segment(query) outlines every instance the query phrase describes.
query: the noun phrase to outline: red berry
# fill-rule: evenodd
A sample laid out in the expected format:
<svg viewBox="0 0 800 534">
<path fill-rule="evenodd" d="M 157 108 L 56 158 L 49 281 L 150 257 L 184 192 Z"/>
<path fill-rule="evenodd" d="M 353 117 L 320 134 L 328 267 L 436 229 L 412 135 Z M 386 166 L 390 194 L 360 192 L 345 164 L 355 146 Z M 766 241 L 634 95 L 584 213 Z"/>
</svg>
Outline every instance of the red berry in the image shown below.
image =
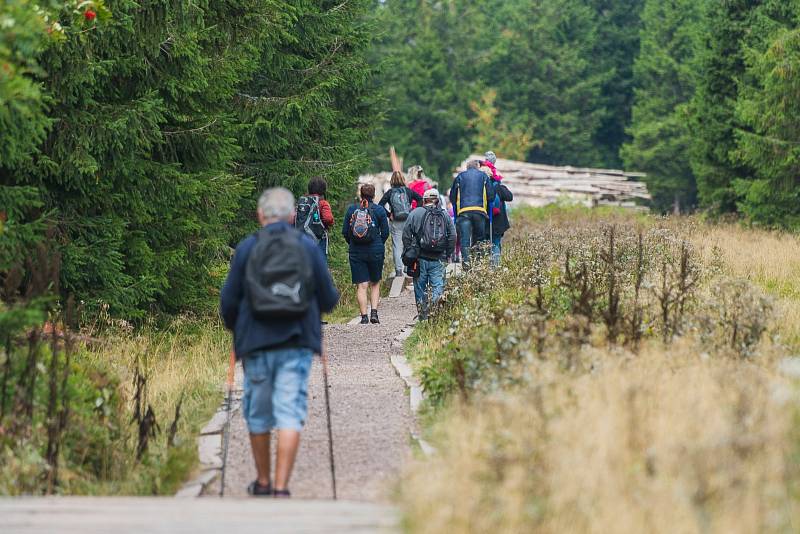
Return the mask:
<svg viewBox="0 0 800 534">
<path fill-rule="evenodd" d="M 90 22 L 94 20 L 97 16 L 96 12 L 90 9 L 91 10 L 87 10 L 84 14 L 85 19 Z"/>
</svg>

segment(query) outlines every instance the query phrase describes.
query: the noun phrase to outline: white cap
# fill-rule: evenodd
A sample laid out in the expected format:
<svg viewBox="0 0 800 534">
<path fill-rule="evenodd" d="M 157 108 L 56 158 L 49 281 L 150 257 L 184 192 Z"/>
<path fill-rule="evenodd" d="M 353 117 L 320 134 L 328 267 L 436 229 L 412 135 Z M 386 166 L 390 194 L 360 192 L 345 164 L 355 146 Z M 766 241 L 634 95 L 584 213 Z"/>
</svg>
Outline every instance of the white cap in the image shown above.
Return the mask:
<svg viewBox="0 0 800 534">
<path fill-rule="evenodd" d="M 423 195 L 423 200 L 433 198 L 431 199 L 435 199 L 438 201 L 439 197 L 439 193 L 437 189 L 433 188 L 426 190 Z"/>
</svg>

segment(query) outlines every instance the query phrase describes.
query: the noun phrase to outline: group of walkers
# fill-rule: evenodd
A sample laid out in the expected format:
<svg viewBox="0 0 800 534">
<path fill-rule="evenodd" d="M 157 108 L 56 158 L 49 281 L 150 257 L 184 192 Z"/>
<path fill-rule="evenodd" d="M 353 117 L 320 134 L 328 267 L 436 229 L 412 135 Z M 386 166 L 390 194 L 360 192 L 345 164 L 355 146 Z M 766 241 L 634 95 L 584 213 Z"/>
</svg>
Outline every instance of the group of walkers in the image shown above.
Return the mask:
<svg viewBox="0 0 800 534">
<path fill-rule="evenodd" d="M 313 354 L 322 354 L 322 314 L 332 311 L 340 299 L 327 266 L 329 235 L 335 224 L 332 208 L 326 199 L 327 183 L 317 176 L 309 181 L 307 193 L 296 201 L 289 190 L 279 187 L 266 190 L 258 200 L 257 215 L 261 229 L 237 245 L 221 295 L 221 313 L 226 327 L 233 332 L 235 353 L 244 368 L 244 391 L 241 408 L 248 427 L 257 474 L 247 491 L 254 496 L 290 497 L 288 486 L 307 412 L 307 384 Z M 452 214 L 445 209 L 445 197 L 423 179 L 422 167 L 412 167 L 409 185 L 400 171 L 392 173 L 389 189 L 376 205 L 374 184 L 360 185 L 358 201 L 348 208 L 342 222 L 342 235 L 348 244 L 351 278 L 355 286 L 362 324 L 379 324 L 378 310 L 386 241 L 392 236 L 395 276 L 412 276 L 419 320 L 426 320 L 443 293 L 445 284 L 445 261 L 456 258 L 459 247 L 465 270 L 483 248 L 492 248 L 492 265 L 499 265 L 502 237 L 509 226 L 505 203 L 514 199 L 495 167 L 496 157 L 488 151 L 484 161 L 472 161 L 455 179 L 449 193 Z M 270 434 L 274 430 L 278 436 L 274 484 L 271 478 Z M 492 174 L 479 170 L 484 165 Z"/>
</svg>

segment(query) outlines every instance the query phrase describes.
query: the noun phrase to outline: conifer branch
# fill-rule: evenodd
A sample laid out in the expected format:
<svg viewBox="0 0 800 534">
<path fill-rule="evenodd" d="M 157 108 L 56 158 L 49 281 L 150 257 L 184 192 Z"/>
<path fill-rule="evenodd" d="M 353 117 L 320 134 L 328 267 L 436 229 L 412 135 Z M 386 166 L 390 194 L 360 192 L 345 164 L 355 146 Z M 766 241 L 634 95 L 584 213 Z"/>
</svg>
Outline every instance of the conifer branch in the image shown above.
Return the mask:
<svg viewBox="0 0 800 534">
<path fill-rule="evenodd" d="M 164 136 L 170 136 L 189 133 L 196 133 L 207 129 L 217 122 L 217 119 L 213 119 L 212 121 L 205 125 L 197 128 L 183 130 L 165 131 L 162 132 Z"/>
</svg>

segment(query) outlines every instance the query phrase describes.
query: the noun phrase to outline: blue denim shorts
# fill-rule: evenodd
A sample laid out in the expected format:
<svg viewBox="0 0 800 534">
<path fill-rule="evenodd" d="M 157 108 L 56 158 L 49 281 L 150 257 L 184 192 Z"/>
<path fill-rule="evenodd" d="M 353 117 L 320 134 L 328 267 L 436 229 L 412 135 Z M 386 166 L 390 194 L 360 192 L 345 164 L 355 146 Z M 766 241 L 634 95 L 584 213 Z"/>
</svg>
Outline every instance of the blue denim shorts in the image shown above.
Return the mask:
<svg viewBox="0 0 800 534">
<path fill-rule="evenodd" d="M 313 354 L 309 349 L 292 348 L 288 349 L 260 351 L 249 355 L 243 359 L 244 373 L 244 393 L 242 401 L 243 414 L 251 434 L 264 434 L 273 429 L 295 430 L 299 431 L 303 428 L 307 415 L 307 385 Z"/>
</svg>

